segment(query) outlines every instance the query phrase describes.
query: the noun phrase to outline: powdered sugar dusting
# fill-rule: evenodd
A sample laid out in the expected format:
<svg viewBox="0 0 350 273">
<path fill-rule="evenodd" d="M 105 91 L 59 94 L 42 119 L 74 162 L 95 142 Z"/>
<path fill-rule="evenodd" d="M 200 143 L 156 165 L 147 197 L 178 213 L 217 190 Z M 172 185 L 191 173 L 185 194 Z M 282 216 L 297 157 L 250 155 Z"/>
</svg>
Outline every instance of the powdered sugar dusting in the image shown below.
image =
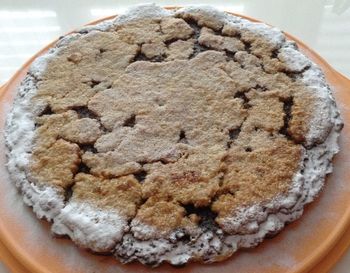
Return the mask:
<svg viewBox="0 0 350 273">
<path fill-rule="evenodd" d="M 304 56 L 301 52 L 291 47 L 282 47 L 279 51 L 278 58 L 286 65 L 286 69 L 290 71 L 293 71 L 300 72 L 307 67 L 311 65 L 311 61 Z"/>
<path fill-rule="evenodd" d="M 200 26 L 204 26 L 206 24 L 210 21 L 213 23 L 223 26 L 223 24 L 233 20 L 234 21 L 238 20 L 238 17 L 234 16 L 227 16 L 227 14 L 216 9 L 211 6 L 205 5 L 200 5 L 196 6 L 190 6 L 182 8 L 175 12 L 175 16 L 184 15 L 190 15 L 197 19 L 198 18 L 199 19 L 198 23 Z M 205 21 L 200 19 L 199 16 L 203 16 L 205 19 Z"/>
<path fill-rule="evenodd" d="M 332 129 L 332 125 L 339 129 L 342 125 L 342 121 L 339 113 L 336 107 L 335 102 L 331 94 L 330 88 L 326 83 L 324 76 L 322 72 L 316 65 L 312 64 L 310 68 L 304 72 L 301 79 L 318 98 L 316 102 L 315 112 L 312 120 L 310 123 L 310 129 L 306 137 L 308 146 L 314 143 L 322 143 Z M 328 148 L 332 149 L 334 153 L 338 146 L 330 147 Z M 330 104 L 333 107 L 329 107 Z"/>
<path fill-rule="evenodd" d="M 131 231 L 136 238 L 141 239 L 147 239 L 157 237 L 157 235 L 161 233 L 161 232 L 154 227 L 147 225 L 143 223 L 136 219 L 133 219 L 131 223 Z"/>
<path fill-rule="evenodd" d="M 31 109 L 29 101 L 35 93 L 36 89 L 34 76 L 29 75 L 23 82 L 18 91 L 18 95 L 15 101 L 13 108 L 8 117 L 6 127 L 7 128 L 5 136 L 6 140 L 6 144 L 9 149 L 7 152 L 8 160 L 7 166 L 12 180 L 16 183 L 17 188 L 23 193 L 23 199 L 26 204 L 33 207 L 34 211 L 39 218 L 45 218 L 50 221 L 55 217 L 63 206 L 63 194 L 58 189 L 48 186 L 41 186 L 35 185 L 29 182 L 26 176 L 25 171 L 29 159 L 34 133 L 34 123 L 32 115 L 32 111 L 36 111 L 36 109 Z M 34 64 L 34 70 L 38 74 L 38 67 L 45 69 L 45 63 L 42 59 Z"/>
<path fill-rule="evenodd" d="M 86 203 L 70 202 L 62 209 L 60 214 L 55 218 L 52 227 L 53 232 L 58 235 L 68 235 L 75 243 L 84 248 L 88 248 L 97 252 L 107 252 L 112 250 L 116 243 L 121 240 L 124 232 L 128 229 L 126 219 L 121 216 L 116 212 L 111 210 L 100 209 Z"/>
<path fill-rule="evenodd" d="M 141 5 L 134 6 L 130 8 L 123 14 L 119 16 L 114 20 L 114 24 L 117 25 L 124 24 L 132 21 L 149 18 L 160 18 L 170 16 L 174 13 L 170 11 L 168 11 L 154 4 L 143 4 Z"/>
</svg>

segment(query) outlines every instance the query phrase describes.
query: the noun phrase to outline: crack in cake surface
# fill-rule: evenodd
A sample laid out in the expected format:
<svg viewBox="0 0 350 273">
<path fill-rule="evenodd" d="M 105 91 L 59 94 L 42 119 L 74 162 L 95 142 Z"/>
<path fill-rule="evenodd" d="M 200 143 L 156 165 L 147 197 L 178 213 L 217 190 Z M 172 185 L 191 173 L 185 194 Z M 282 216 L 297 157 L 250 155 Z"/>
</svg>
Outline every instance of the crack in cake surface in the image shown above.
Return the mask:
<svg viewBox="0 0 350 273">
<path fill-rule="evenodd" d="M 283 127 L 281 128 L 279 132 L 284 135 L 289 139 L 291 139 L 291 137 L 288 131 L 289 123 L 289 122 L 291 118 L 291 111 L 293 104 L 293 98 L 291 97 L 289 98 L 287 98 L 284 102 L 283 100 L 284 121 Z"/>
</svg>

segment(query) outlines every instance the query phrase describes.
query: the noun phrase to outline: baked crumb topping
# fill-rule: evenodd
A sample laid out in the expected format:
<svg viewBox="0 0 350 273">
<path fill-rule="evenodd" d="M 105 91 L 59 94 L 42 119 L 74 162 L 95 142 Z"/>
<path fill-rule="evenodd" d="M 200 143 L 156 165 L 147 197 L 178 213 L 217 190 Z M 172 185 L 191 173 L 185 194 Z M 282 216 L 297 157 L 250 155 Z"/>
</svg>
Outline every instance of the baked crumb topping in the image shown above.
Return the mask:
<svg viewBox="0 0 350 273">
<path fill-rule="evenodd" d="M 298 50 L 295 43 L 287 40 L 280 30 L 206 7 L 189 7 L 168 11 L 154 5 L 137 7 L 113 20 L 86 27 L 61 38 L 53 48 L 35 60 L 22 83 L 7 122 L 5 133 L 10 177 L 23 194 L 23 201 L 32 207 L 37 216 L 53 222 L 51 229 L 54 235 L 67 236 L 79 246 L 100 253 L 112 253 L 123 262 L 137 261 L 154 266 L 166 261 L 178 266 L 191 260 L 210 262 L 223 260 L 241 248 L 254 247 L 266 237 L 275 236 L 286 224 L 300 218 L 304 206 L 314 200 L 323 186 L 326 174 L 332 171 L 332 158 L 338 151 L 337 139 L 343 124 L 329 87 L 321 70 Z"/>
<path fill-rule="evenodd" d="M 37 183 L 46 183 L 74 191 L 71 198 L 92 203 L 99 207 L 115 208 L 135 222 L 147 224 L 167 233 L 187 225 L 198 225 L 196 212 L 190 217 L 186 216 L 184 206 L 191 205 L 197 208 L 209 208 L 216 216 L 216 224 L 225 230 L 222 219 L 234 212 L 237 208 L 268 200 L 287 190 L 297 169 L 302 156 L 304 142 L 311 116 L 313 101 L 312 93 L 295 78 L 309 63 L 289 67 L 285 62 L 287 56 L 278 44 L 248 30 L 243 30 L 229 24 L 222 25 L 196 14 L 180 14 L 180 18 L 145 19 L 120 25 L 106 32 L 93 31 L 74 40 L 60 50 L 56 58 L 50 60 L 38 84 L 38 90 L 31 103 L 46 105 L 45 111 L 38 115 L 34 149 L 28 175 Z"/>
</svg>

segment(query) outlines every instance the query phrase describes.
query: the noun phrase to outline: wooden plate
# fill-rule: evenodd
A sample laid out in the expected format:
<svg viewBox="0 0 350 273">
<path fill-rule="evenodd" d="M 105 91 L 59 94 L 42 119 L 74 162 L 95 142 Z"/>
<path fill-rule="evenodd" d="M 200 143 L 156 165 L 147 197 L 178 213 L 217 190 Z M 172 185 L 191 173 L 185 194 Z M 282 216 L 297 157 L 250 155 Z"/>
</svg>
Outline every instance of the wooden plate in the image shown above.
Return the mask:
<svg viewBox="0 0 350 273">
<path fill-rule="evenodd" d="M 22 198 L 11 183 L 5 166 L 6 160 L 4 152 L 0 153 L 0 190 L 1 194 L 0 203 L 0 253 L 3 260 L 13 272 L 58 273 L 136 272 L 140 273 L 153 272 L 173 272 L 212 273 L 216 272 L 225 273 L 231 272 L 240 273 L 276 273 L 285 272 L 292 273 L 311 272 L 318 273 L 327 272 L 346 249 L 350 241 L 350 232 L 346 233 L 350 220 L 350 153 L 347 152 L 350 147 L 350 130 L 347 125 L 350 124 L 350 80 L 338 73 L 318 55 L 299 40 L 286 33 L 288 38 L 296 41 L 302 51 L 323 69 L 327 79 L 332 88 L 345 123 L 345 127 L 340 138 L 340 152 L 334 159 L 334 171 L 327 179 L 326 186 L 316 201 L 306 207 L 304 214 L 301 219 L 294 222 L 286 227 L 281 233 L 271 240 L 266 240 L 255 249 L 240 251 L 226 261 L 208 265 L 193 263 L 179 269 L 166 264 L 154 269 L 135 263 L 127 265 L 122 265 L 112 257 L 93 255 L 76 247 L 70 240 L 51 238 L 48 222 L 37 220 L 30 208 L 23 205 Z M 44 53 L 54 43 L 52 43 L 30 59 L 10 80 L 0 91 L 0 151 L 5 151 L 3 131 L 6 115 L 10 109 L 18 85 L 25 75 L 31 62 L 39 55 Z M 245 17 L 250 20 L 257 21 L 253 19 Z"/>
</svg>

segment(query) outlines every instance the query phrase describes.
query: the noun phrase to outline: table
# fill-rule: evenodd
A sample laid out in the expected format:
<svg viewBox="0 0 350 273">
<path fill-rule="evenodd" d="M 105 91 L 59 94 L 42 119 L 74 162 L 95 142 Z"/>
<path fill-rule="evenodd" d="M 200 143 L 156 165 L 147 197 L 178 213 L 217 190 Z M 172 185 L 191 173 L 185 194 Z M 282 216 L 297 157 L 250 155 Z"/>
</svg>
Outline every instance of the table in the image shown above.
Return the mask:
<svg viewBox="0 0 350 273">
<path fill-rule="evenodd" d="M 73 1 L 65 0 L 56 1 L 36 0 L 0 0 L 0 85 L 6 82 L 15 71 L 31 56 L 41 48 L 59 36 L 90 21 L 103 17 L 123 12 L 128 5 L 134 5 L 144 2 L 137 0 L 121 0 L 117 1 L 107 0 L 77 0 Z M 215 6 L 220 9 L 234 12 L 253 17 L 275 26 L 299 38 L 321 55 L 337 70 L 349 78 L 350 76 L 350 0 L 310 0 L 298 1 L 276 0 L 251 0 L 241 1 L 235 0 L 227 1 L 211 0 L 201 1 L 191 0 L 187 1 L 173 0 L 153 0 L 152 2 L 164 5 L 200 4 L 204 3 Z M 349 250 L 333 269 L 330 273 L 348 273 L 350 265 L 350 252 Z M 0 262 L 0 273 L 8 273 L 8 272 Z"/>
</svg>

